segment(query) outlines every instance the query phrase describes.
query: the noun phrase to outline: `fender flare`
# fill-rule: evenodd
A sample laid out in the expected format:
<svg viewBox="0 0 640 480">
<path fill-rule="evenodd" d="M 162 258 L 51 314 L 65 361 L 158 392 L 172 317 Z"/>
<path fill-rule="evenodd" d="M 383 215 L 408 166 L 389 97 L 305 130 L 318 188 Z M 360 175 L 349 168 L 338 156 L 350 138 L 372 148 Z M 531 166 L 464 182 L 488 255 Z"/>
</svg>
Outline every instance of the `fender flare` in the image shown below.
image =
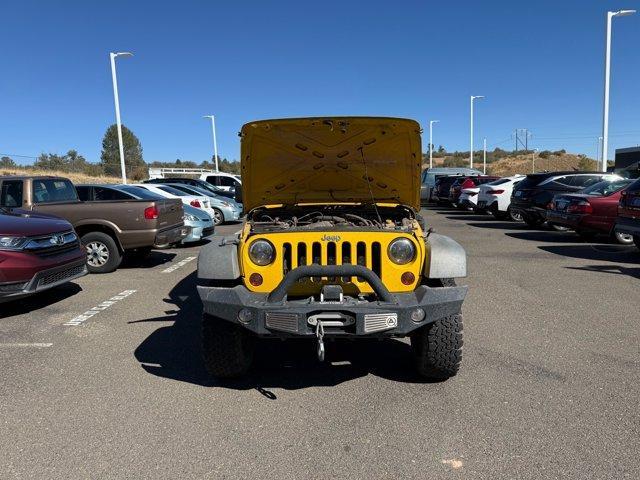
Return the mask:
<svg viewBox="0 0 640 480">
<path fill-rule="evenodd" d="M 435 233 L 432 233 L 425 238 L 426 253 L 424 263 L 423 275 L 427 278 L 461 278 L 467 276 L 467 266 L 466 253 L 463 247 L 458 243 L 449 237 Z"/>
<path fill-rule="evenodd" d="M 241 275 L 238 258 L 238 240 L 237 236 L 212 236 L 209 243 L 201 248 L 198 257 L 198 278 L 206 280 L 237 280 Z"/>
</svg>

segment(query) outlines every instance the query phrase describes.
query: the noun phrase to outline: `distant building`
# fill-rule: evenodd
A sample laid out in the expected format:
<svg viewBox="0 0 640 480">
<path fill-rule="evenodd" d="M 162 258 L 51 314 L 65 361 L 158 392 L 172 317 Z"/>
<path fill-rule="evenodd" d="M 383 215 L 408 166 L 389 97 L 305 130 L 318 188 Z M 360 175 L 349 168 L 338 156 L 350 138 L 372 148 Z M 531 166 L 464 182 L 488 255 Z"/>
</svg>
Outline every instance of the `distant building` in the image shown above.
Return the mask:
<svg viewBox="0 0 640 480">
<path fill-rule="evenodd" d="M 615 171 L 622 174 L 626 177 L 635 178 L 640 177 L 640 147 L 632 147 L 630 148 L 616 149 L 615 154 Z"/>
</svg>

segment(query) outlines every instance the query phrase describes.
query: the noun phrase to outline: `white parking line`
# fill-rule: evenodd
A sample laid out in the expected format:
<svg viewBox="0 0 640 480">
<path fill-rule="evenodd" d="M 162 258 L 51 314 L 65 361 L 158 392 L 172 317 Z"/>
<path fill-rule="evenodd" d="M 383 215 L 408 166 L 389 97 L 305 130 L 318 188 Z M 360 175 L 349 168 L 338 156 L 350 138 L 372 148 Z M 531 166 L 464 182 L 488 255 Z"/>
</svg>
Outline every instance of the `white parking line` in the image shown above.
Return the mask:
<svg viewBox="0 0 640 480">
<path fill-rule="evenodd" d="M 196 258 L 195 256 L 191 256 L 193 257 L 188 257 L 179 262 L 172 266 L 162 271 L 162 273 L 170 273 L 182 267 Z"/>
<path fill-rule="evenodd" d="M 45 348 L 50 347 L 54 344 L 52 343 L 0 343 L 0 347 L 4 347 L 25 348 Z"/>
<path fill-rule="evenodd" d="M 103 302 L 80 315 L 74 318 L 63 324 L 63 325 L 68 326 L 79 326 L 87 320 L 98 313 L 108 308 L 119 301 L 131 295 L 138 290 L 126 290 L 122 292 L 106 301 Z"/>
</svg>

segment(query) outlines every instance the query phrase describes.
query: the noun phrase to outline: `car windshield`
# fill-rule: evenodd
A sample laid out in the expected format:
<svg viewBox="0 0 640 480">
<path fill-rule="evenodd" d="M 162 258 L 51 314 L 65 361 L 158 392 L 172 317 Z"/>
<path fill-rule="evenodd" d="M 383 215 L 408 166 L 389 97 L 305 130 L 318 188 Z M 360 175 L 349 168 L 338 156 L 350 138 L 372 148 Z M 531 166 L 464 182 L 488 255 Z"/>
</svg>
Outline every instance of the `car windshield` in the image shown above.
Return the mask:
<svg viewBox="0 0 640 480">
<path fill-rule="evenodd" d="M 121 186 L 117 188 L 126 193 L 128 193 L 140 199 L 157 200 L 165 198 L 158 194 L 150 191 L 144 188 L 133 186 Z"/>
<path fill-rule="evenodd" d="M 634 182 L 632 181 L 634 180 L 624 179 L 623 180 L 607 181 L 602 181 L 592 185 L 582 190 L 580 193 L 591 194 L 589 195 L 607 196 L 612 194 L 623 189 L 627 186 Z"/>
<path fill-rule="evenodd" d="M 164 185 L 159 185 L 161 186 L 156 187 L 163 191 L 170 194 L 181 197 L 186 196 L 190 196 L 190 194 L 188 194 L 177 189 L 176 188 Z"/>
</svg>

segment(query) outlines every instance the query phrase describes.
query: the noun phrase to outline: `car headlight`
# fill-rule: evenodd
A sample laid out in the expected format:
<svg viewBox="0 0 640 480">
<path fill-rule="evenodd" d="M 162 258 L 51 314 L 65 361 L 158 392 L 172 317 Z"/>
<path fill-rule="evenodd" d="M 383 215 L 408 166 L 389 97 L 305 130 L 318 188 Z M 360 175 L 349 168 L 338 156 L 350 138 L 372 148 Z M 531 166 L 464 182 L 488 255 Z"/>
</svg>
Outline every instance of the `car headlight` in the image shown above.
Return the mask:
<svg viewBox="0 0 640 480">
<path fill-rule="evenodd" d="M 220 202 L 223 203 L 221 204 L 227 207 L 229 207 L 232 205 L 229 203 L 224 201 Z"/>
<path fill-rule="evenodd" d="M 408 238 L 397 238 L 390 243 L 388 249 L 388 256 L 392 262 L 401 265 L 409 263 L 415 258 L 416 253 L 416 249 L 413 243 Z"/>
<path fill-rule="evenodd" d="M 24 246 L 27 241 L 27 237 L 5 236 L 0 237 L 0 250 L 20 250 Z"/>
<path fill-rule="evenodd" d="M 195 222 L 198 221 L 198 218 L 193 215 L 189 214 L 185 214 L 184 216 L 184 220 L 189 221 Z"/>
<path fill-rule="evenodd" d="M 265 240 L 256 240 L 250 245 L 248 253 L 250 258 L 253 263 L 260 266 L 264 266 L 268 265 L 274 261 L 275 257 L 275 250 L 272 244 Z"/>
</svg>

